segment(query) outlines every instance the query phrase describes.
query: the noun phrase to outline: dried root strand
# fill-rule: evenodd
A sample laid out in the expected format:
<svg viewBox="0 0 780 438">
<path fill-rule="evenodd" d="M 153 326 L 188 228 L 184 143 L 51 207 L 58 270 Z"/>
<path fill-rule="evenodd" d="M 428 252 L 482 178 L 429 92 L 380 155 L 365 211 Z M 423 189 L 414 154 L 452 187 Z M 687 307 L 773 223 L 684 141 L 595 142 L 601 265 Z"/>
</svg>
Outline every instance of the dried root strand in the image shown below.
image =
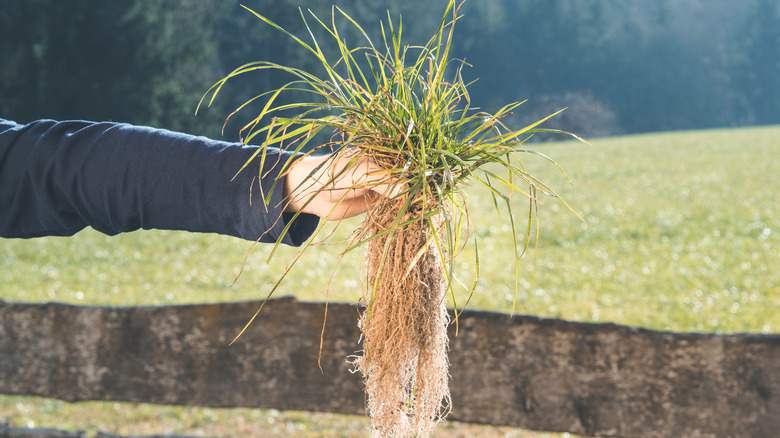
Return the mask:
<svg viewBox="0 0 780 438">
<path fill-rule="evenodd" d="M 417 221 L 368 243 L 366 261 L 369 293 L 377 280 L 377 286 L 371 303 L 361 316 L 359 324 L 363 334 L 364 354 L 354 361 L 354 367 L 364 375 L 367 395 L 367 408 L 372 419 L 373 436 L 385 437 L 428 436 L 438 422 L 449 413 L 451 400 L 448 384 L 447 333 L 449 318 L 444 302 L 446 287 L 442 265 L 435 245 L 429 245 L 429 224 L 425 221 Z M 372 217 L 374 233 L 393 225 L 398 211 L 388 208 Z M 388 238 L 391 239 L 387 256 L 383 257 Z"/>
</svg>

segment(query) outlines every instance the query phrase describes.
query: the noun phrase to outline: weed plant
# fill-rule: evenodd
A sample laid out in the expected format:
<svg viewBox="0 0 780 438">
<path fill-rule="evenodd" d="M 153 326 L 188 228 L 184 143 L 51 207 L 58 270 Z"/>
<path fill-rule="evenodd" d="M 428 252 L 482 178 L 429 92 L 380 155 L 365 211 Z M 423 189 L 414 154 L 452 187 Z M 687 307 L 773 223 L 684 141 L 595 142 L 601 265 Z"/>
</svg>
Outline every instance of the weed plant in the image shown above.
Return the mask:
<svg viewBox="0 0 780 438">
<path fill-rule="evenodd" d="M 264 161 L 269 147 L 284 148 L 305 156 L 324 150 L 350 162 L 342 172 L 368 160 L 378 164 L 387 177 L 370 183 L 357 182 L 354 188 L 365 188 L 367 184 L 393 184 L 400 195 L 378 199 L 346 243 L 345 252 L 365 248 L 364 310 L 359 322 L 363 335 L 364 353 L 352 363 L 365 376 L 368 406 L 376 436 L 428 435 L 437 421 L 450 410 L 446 351 L 448 315 L 445 305 L 446 296 L 458 310 L 453 289 L 458 282 L 453 273 L 454 260 L 471 239 L 474 243 L 475 271 L 471 286 L 463 286 L 471 295 L 479 277 L 477 241 L 471 230 L 465 184 L 478 184 L 487 189 L 498 211 L 511 225 L 516 279 L 520 258 L 531 243 L 539 194 L 557 197 L 555 191 L 533 176 L 520 159 L 521 154 L 543 155 L 528 150 L 522 145 L 535 132 L 551 132 L 538 126 L 554 114 L 516 131 L 508 128 L 501 121 L 522 103 L 510 103 L 492 114 L 473 108 L 461 70 L 467 65 L 450 56 L 458 9 L 453 0 L 448 3 L 438 29 L 423 46 L 402 44 L 403 21 L 381 23 L 382 43 L 375 46 L 367 32 L 343 10 L 333 7 L 329 24 L 313 14 L 300 14 L 312 40 L 307 43 L 255 11 L 255 16 L 293 39 L 315 57 L 325 73 L 321 75 L 261 60 L 240 67 L 209 89 L 211 103 L 228 80 L 235 76 L 263 69 L 282 70 L 294 79 L 277 89 L 260 94 L 237 110 L 257 99 L 266 100 L 261 112 L 241 130 L 242 140 L 262 145 L 252 160 Z M 525 228 L 518 231 L 509 199 L 515 193 L 529 199 Z M 329 59 L 308 23 L 310 19 L 330 36 L 338 49 L 338 56 Z M 343 20 L 363 35 L 366 46 L 348 47 L 336 23 Z M 303 252 L 312 246 L 313 239 L 294 258 L 268 295 L 273 293 Z M 293 103 L 277 103 L 285 93 L 312 97 Z M 330 133 L 330 140 L 320 145 L 309 145 L 321 133 Z M 293 157 L 281 165 L 283 174 L 296 164 Z M 268 203 L 274 190 L 282 189 L 275 184 L 264 196 Z M 333 171 L 323 191 L 340 176 Z"/>
</svg>

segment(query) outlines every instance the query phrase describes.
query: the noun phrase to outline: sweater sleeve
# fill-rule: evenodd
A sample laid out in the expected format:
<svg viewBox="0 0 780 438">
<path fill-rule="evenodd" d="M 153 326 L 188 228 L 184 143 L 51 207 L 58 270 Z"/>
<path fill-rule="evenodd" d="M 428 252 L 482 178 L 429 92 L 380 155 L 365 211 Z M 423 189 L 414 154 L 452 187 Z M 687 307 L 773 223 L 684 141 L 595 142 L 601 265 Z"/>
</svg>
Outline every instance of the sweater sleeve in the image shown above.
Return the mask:
<svg viewBox="0 0 780 438">
<path fill-rule="evenodd" d="M 107 122 L 99 123 L 79 121 L 60 122 L 42 120 L 23 125 L 0 119 L 0 236 L 28 238 L 49 235 L 71 235 L 88 226 L 110 235 L 141 229 L 164 229 L 225 234 L 253 241 L 276 242 L 293 215 L 283 212 L 283 181 L 278 173 L 281 165 L 293 156 L 287 152 L 270 149 L 262 169 L 258 160 L 253 160 L 247 168 L 235 175 L 256 151 L 257 147 L 213 140 L 159 129 Z M 291 225 L 282 242 L 296 247 L 308 239 L 319 221 L 315 216 L 301 213 Z M 263 200 L 263 194 L 270 194 L 272 199 L 267 205 Z"/>
</svg>

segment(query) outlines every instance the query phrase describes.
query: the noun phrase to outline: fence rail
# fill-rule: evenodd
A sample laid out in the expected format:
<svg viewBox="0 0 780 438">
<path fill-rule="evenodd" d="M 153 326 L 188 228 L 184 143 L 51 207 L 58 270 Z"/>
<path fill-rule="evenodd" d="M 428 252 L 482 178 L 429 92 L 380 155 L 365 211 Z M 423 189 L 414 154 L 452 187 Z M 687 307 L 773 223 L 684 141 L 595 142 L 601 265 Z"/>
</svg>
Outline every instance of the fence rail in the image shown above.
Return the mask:
<svg viewBox="0 0 780 438">
<path fill-rule="evenodd" d="M 345 358 L 359 350 L 356 307 L 332 302 L 328 307 L 319 368 L 318 357 L 325 305 L 286 298 L 269 301 L 262 315 L 232 347 L 227 345 L 260 304 L 255 302 L 156 307 L 82 307 L 60 304 L 0 303 L 0 393 L 41 396 L 69 401 L 104 400 L 214 407 L 245 407 L 364 414 L 364 394 L 360 375 L 350 373 Z M 453 408 L 451 420 L 589 435 L 660 437 L 774 436 L 780 428 L 780 335 L 722 335 L 660 332 L 609 324 L 592 324 L 467 310 L 459 318 L 459 336 L 451 336 L 450 353 Z"/>
</svg>

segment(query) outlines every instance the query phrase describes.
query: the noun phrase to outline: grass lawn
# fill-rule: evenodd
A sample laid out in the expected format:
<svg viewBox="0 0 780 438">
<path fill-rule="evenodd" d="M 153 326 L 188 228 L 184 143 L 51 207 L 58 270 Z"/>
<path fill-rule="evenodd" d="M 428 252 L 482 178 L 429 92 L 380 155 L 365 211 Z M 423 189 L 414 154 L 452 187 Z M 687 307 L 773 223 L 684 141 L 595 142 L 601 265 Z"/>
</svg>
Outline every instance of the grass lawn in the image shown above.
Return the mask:
<svg viewBox="0 0 780 438">
<path fill-rule="evenodd" d="M 718 332 L 780 332 L 780 206 L 776 193 L 780 183 L 780 127 L 655 134 L 594 140 L 591 147 L 573 141 L 531 146 L 559 161 L 577 187 L 573 191 L 555 168 L 535 159 L 525 163 L 560 191 L 585 221 L 580 221 L 558 201 L 546 198 L 540 208 L 541 233 L 539 248 L 532 262 L 528 253 L 522 264 L 515 312 L 581 321 L 608 321 L 663 330 Z M 88 229 L 73 237 L 0 241 L 0 298 L 9 301 L 56 301 L 80 304 L 138 305 L 226 301 L 263 298 L 269 281 L 274 280 L 295 250 L 287 248 L 266 265 L 269 247 L 250 248 L 250 243 L 229 237 L 160 231 L 133 232 L 111 238 Z M 170 433 L 269 437 L 286 436 L 366 436 L 367 421 L 360 417 L 247 409 L 221 410 L 106 403 L 69 403 L 25 397 L 0 396 L 0 420 L 6 418 L 12 426 L 58 427 L 137 434 Z M 510 312 L 515 292 L 509 226 L 498 220 L 491 198 L 476 188 L 470 195 L 470 212 L 480 238 L 480 284 L 468 307 Z M 307 253 L 278 293 L 306 300 L 325 300 L 327 280 L 340 247 L 326 245 Z M 327 298 L 338 301 L 356 301 L 361 295 L 356 256 L 346 257 L 332 279 Z M 439 427 L 438 436 L 557 436 L 508 429 L 452 424 Z M 473 269 L 473 257 L 464 253 L 458 269 L 467 284 Z M 526 200 L 517 196 L 517 212 L 525 213 Z M 231 286 L 246 256 L 243 275 Z"/>
</svg>

